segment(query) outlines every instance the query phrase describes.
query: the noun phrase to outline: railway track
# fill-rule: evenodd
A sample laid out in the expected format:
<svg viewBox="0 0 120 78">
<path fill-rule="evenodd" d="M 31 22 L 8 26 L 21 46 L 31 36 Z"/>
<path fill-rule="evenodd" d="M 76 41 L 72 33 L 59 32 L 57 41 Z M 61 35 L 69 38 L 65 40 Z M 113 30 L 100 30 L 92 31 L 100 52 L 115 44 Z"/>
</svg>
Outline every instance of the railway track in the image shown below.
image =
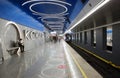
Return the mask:
<svg viewBox="0 0 120 78">
<path fill-rule="evenodd" d="M 69 43 L 70 46 L 76 50 L 76 52 L 78 52 L 90 65 L 100 73 L 103 77 L 104 78 L 120 78 L 120 70 L 113 67 L 104 62 L 90 54 L 87 53 L 83 50 L 82 50 L 78 47 L 71 43 Z"/>
</svg>

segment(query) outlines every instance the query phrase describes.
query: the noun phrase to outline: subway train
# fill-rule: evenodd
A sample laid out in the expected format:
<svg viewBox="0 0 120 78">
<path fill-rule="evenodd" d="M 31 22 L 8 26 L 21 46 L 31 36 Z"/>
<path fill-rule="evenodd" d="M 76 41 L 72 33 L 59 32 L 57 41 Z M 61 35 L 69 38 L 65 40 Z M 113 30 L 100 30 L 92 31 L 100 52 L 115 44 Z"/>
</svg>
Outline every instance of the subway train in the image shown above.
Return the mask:
<svg viewBox="0 0 120 78">
<path fill-rule="evenodd" d="M 120 33 L 120 8 L 118 8 L 120 4 L 119 0 L 110 0 L 110 2 L 103 7 L 99 10 L 98 10 L 83 21 L 78 23 L 77 26 L 76 26 L 71 29 L 72 33 L 71 36 L 72 38 L 71 42 L 82 49 L 86 50 L 87 51 L 96 57 L 109 64 L 117 68 L 120 68 L 120 60 L 119 62 L 120 56 Z M 73 22 L 73 25 L 76 25 L 76 22 Z M 79 19 L 80 19 L 80 17 L 76 18 Z M 82 15 L 81 13 L 80 15 Z"/>
<path fill-rule="evenodd" d="M 65 34 L 65 41 L 69 43 L 72 41 L 72 35 L 70 33 L 66 33 L 68 34 Z"/>
</svg>

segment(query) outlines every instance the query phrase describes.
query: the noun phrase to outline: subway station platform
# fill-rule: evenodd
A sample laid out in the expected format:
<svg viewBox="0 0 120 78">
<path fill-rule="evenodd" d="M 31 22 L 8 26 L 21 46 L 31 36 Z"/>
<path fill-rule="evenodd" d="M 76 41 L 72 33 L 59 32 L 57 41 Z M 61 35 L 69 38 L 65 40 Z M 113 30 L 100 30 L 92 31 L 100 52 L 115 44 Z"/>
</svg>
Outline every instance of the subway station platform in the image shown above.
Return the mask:
<svg viewBox="0 0 120 78">
<path fill-rule="evenodd" d="M 96 71 L 80 56 L 63 40 L 59 41 L 61 42 L 55 42 L 57 43 L 51 42 L 45 43 L 45 44 L 30 50 L 26 51 L 23 53 L 17 55 L 13 55 L 10 59 L 6 60 L 3 64 L 0 64 L 0 78 L 102 78 L 102 76 Z"/>
<path fill-rule="evenodd" d="M 120 0 L 0 0 L 0 78 L 120 78 L 120 34 L 120 7 L 119 9 L 120 4 Z M 63 38 L 65 40 L 58 41 Z"/>
</svg>

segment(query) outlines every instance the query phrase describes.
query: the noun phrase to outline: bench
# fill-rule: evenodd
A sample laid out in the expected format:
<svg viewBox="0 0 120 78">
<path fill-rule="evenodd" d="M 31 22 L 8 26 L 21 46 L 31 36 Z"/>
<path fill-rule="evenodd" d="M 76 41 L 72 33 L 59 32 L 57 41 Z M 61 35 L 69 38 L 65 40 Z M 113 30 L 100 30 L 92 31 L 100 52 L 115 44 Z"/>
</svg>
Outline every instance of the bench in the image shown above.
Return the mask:
<svg viewBox="0 0 120 78">
<path fill-rule="evenodd" d="M 20 47 L 13 47 L 6 50 L 12 55 L 13 54 L 17 54 Z"/>
</svg>

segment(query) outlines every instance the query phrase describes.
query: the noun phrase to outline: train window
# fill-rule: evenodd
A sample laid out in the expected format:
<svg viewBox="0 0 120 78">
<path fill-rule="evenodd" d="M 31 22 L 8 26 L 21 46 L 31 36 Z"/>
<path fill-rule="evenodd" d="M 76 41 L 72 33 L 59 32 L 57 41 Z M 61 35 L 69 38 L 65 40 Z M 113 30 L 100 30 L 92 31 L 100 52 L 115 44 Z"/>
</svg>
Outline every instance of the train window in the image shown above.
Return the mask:
<svg viewBox="0 0 120 78">
<path fill-rule="evenodd" d="M 75 42 L 75 32 L 73 35 L 73 39 Z"/>
<path fill-rule="evenodd" d="M 94 40 L 94 46 L 96 46 L 96 30 L 94 30 L 94 38 L 93 36 Z"/>
<path fill-rule="evenodd" d="M 107 33 L 106 37 L 107 35 L 106 40 L 107 50 L 112 51 L 112 26 L 108 26 L 110 27 L 107 27 L 106 33 Z"/>
<path fill-rule="evenodd" d="M 74 35 L 72 33 L 72 40 L 73 42 Z"/>
<path fill-rule="evenodd" d="M 74 42 L 76 38 L 76 34 L 74 32 Z"/>
<path fill-rule="evenodd" d="M 77 33 L 76 31 L 76 43 L 77 41 L 77 37 L 78 39 Z"/>
<path fill-rule="evenodd" d="M 75 33 L 75 40 L 77 43 L 77 33 Z"/>
<path fill-rule="evenodd" d="M 85 37 L 84 36 L 84 32 L 82 32 L 82 41 L 83 45 L 85 41 L 84 39 Z"/>
<path fill-rule="evenodd" d="M 80 40 L 80 32 L 78 33 L 79 35 L 79 42 Z"/>
<path fill-rule="evenodd" d="M 72 35 L 72 41 L 74 41 L 74 32 Z"/>
<path fill-rule="evenodd" d="M 75 43 L 76 41 L 76 33 L 75 31 L 74 38 Z"/>
<path fill-rule="evenodd" d="M 77 44 L 79 40 L 79 33 L 77 31 Z"/>
<path fill-rule="evenodd" d="M 87 44 L 87 32 L 84 32 L 84 41 L 85 39 L 84 43 Z"/>
<path fill-rule="evenodd" d="M 96 45 L 96 30 L 91 30 L 91 44 L 95 49 Z"/>
<path fill-rule="evenodd" d="M 82 31 L 80 34 L 80 43 L 82 43 Z"/>
<path fill-rule="evenodd" d="M 75 41 L 75 32 L 73 35 L 73 41 Z"/>
</svg>

